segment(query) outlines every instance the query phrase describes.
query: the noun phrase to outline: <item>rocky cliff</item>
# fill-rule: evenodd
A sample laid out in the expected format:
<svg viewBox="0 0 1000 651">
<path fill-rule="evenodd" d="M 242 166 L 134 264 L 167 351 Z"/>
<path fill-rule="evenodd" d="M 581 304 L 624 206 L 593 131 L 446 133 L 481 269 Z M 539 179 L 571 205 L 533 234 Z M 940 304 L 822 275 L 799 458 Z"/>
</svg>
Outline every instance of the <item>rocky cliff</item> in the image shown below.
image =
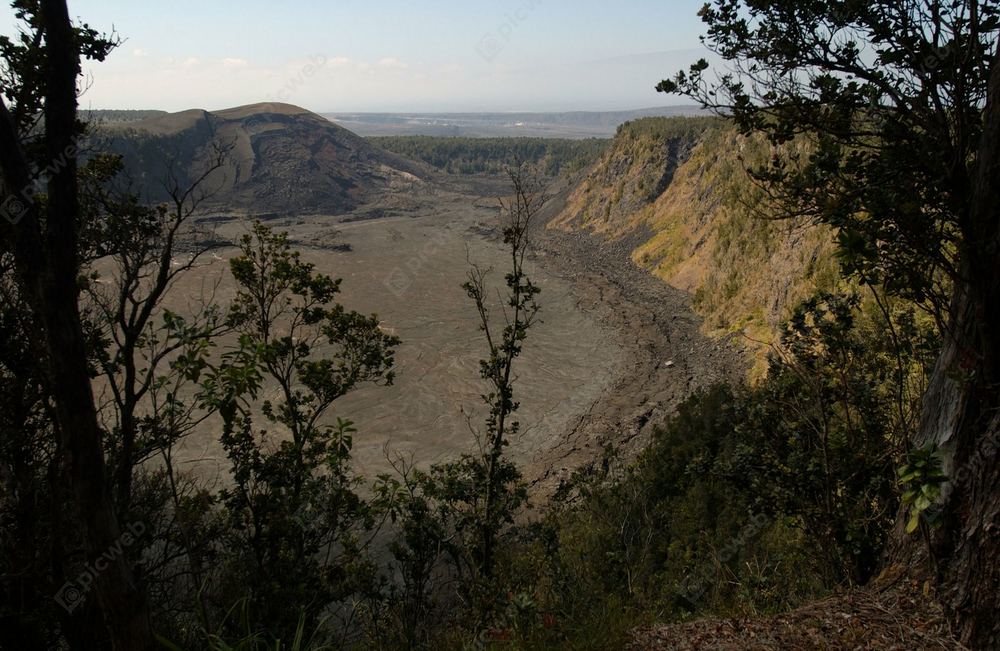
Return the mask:
<svg viewBox="0 0 1000 651">
<path fill-rule="evenodd" d="M 695 310 L 705 318 L 705 329 L 716 334 L 742 330 L 750 341 L 767 342 L 786 315 L 788 307 L 820 287 L 828 289 L 840 281 L 828 229 L 774 218 L 765 193 L 750 180 L 745 167 L 771 156 L 768 143 L 744 138 L 722 120 L 710 118 L 649 118 L 622 124 L 611 147 L 572 190 L 561 213 L 549 222 L 549 228 L 586 231 L 606 242 L 629 248 L 633 262 L 673 286 L 693 293 Z"/>
</svg>

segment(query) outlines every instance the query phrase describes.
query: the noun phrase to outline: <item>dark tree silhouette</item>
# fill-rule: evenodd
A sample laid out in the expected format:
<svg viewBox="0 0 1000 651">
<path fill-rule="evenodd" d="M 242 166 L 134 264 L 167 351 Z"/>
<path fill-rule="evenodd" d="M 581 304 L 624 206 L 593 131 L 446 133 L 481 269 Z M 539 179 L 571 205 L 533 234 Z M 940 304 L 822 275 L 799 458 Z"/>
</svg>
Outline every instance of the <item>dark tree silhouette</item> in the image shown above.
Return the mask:
<svg viewBox="0 0 1000 651">
<path fill-rule="evenodd" d="M 718 0 L 700 12 L 709 30 L 704 42 L 725 60 L 730 72 L 708 80 L 706 60 L 658 85 L 658 90 L 685 94 L 720 112 L 729 114 L 744 134 L 765 134 L 774 149 L 769 165 L 749 171 L 783 208 L 778 217 L 798 217 L 833 226 L 843 269 L 866 282 L 917 302 L 937 316 L 944 340 L 925 396 L 922 416 L 911 447 L 929 442 L 947 451 L 942 470 L 953 479 L 943 489 L 942 526 L 931 539 L 932 554 L 939 561 L 941 594 L 956 614 L 963 641 L 984 649 L 1000 646 L 1000 620 L 996 616 L 1000 591 L 1000 479 L 996 451 L 1000 438 L 1000 182 L 997 148 L 1000 144 L 1000 6 L 996 2 L 927 0 L 856 2 L 852 0 Z M 905 533 L 908 509 L 901 510 L 886 569 L 925 568 L 926 544 Z"/>
</svg>

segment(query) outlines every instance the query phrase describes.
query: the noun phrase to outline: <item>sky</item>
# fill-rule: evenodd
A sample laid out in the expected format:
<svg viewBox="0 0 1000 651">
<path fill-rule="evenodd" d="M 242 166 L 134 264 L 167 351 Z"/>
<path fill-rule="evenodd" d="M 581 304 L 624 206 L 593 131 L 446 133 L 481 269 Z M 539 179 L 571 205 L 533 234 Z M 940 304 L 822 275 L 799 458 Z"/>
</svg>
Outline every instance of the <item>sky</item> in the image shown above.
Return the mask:
<svg viewBox="0 0 1000 651">
<path fill-rule="evenodd" d="M 173 111 L 197 108 L 212 110 L 258 102 L 284 101 L 318 112 L 418 112 L 616 110 L 683 104 L 683 99 L 654 92 L 656 83 L 708 54 L 698 39 L 705 29 L 696 13 L 706 0 L 419 0 L 300 0 L 279 4 L 254 0 L 175 0 L 169 3 L 144 0 L 69 0 L 70 15 L 100 31 L 117 33 L 123 41 L 104 63 L 84 65 L 87 88 L 80 101 L 81 108 L 159 109 Z M 0 8 L 0 32 L 13 36 L 18 26 L 7 4 Z"/>
</svg>

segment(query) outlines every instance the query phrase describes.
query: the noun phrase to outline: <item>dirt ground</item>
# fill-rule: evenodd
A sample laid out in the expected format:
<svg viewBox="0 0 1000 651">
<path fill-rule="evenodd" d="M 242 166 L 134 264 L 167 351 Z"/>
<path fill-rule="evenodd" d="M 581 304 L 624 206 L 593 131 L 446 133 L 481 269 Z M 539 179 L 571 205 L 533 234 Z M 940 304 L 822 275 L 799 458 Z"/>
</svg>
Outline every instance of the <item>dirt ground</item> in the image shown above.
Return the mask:
<svg viewBox="0 0 1000 651">
<path fill-rule="evenodd" d="M 372 210 L 372 218 L 308 216 L 272 219 L 267 223 L 288 232 L 305 259 L 316 264 L 317 270 L 343 279 L 341 301 L 348 309 L 378 313 L 384 328 L 402 338 L 395 357 L 396 380 L 392 386 L 368 386 L 339 399 L 328 415 L 355 421 L 355 467 L 369 480 L 391 469 L 390 460 L 402 458 L 422 466 L 473 450 L 484 415 L 477 361 L 485 354 L 485 341 L 478 329 L 474 307 L 461 288 L 471 262 L 494 269 L 492 279 L 501 290 L 506 260 L 499 238 L 496 196 L 507 189 L 498 179 L 454 178 L 436 196 L 398 210 Z M 539 323 L 531 330 L 517 367 L 520 433 L 510 449 L 542 501 L 572 470 L 599 457 L 603 444 L 610 443 L 635 451 L 677 403 L 697 387 L 739 374 L 738 354 L 724 342 L 705 339 L 699 332 L 700 320 L 690 312 L 689 297 L 631 265 L 628 243 L 600 243 L 584 234 L 568 234 L 544 228 L 544 221 L 558 208 L 566 187 L 557 186 L 550 206 L 540 215 L 526 272 L 541 287 Z M 180 309 L 196 300 L 218 278 L 215 299 L 225 306 L 234 292 L 226 261 L 237 251 L 231 247 L 216 250 L 200 273 L 189 276 L 173 292 L 171 308 Z M 206 482 L 225 476 L 225 456 L 210 423 L 182 444 L 176 461 Z M 219 238 L 232 242 L 247 228 L 247 218 L 209 219 Z"/>
<path fill-rule="evenodd" d="M 683 624 L 655 626 L 633 630 L 627 651 L 769 651 L 777 649 L 792 651 L 968 651 L 967 647 L 955 641 L 948 615 L 928 592 L 917 581 L 901 581 L 878 588 L 857 589 L 807 604 L 790 612 L 767 616 L 750 613 L 746 616 L 724 619 L 706 618 Z"/>
</svg>

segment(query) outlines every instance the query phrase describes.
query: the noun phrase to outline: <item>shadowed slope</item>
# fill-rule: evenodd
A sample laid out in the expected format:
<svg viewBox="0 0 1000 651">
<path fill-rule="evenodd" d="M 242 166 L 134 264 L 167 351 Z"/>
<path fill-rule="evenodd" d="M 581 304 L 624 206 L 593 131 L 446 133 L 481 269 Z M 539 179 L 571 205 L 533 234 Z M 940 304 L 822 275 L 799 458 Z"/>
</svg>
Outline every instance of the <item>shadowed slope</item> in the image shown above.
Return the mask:
<svg viewBox="0 0 1000 651">
<path fill-rule="evenodd" d="M 209 205 L 219 210 L 239 210 L 257 214 L 280 213 L 345 213 L 371 203 L 390 190 L 407 194 L 423 191 L 429 172 L 422 166 L 371 145 L 368 141 L 305 109 L 287 104 L 255 104 L 216 111 L 192 110 L 157 116 L 121 128 L 105 129 L 99 133 L 110 139 L 110 150 L 124 155 L 128 171 L 149 189 L 151 201 L 165 201 L 161 182 L 171 164 L 184 186 L 213 158 L 216 146 L 227 149 L 225 165 L 211 176 L 207 185 L 214 193 Z"/>
</svg>

